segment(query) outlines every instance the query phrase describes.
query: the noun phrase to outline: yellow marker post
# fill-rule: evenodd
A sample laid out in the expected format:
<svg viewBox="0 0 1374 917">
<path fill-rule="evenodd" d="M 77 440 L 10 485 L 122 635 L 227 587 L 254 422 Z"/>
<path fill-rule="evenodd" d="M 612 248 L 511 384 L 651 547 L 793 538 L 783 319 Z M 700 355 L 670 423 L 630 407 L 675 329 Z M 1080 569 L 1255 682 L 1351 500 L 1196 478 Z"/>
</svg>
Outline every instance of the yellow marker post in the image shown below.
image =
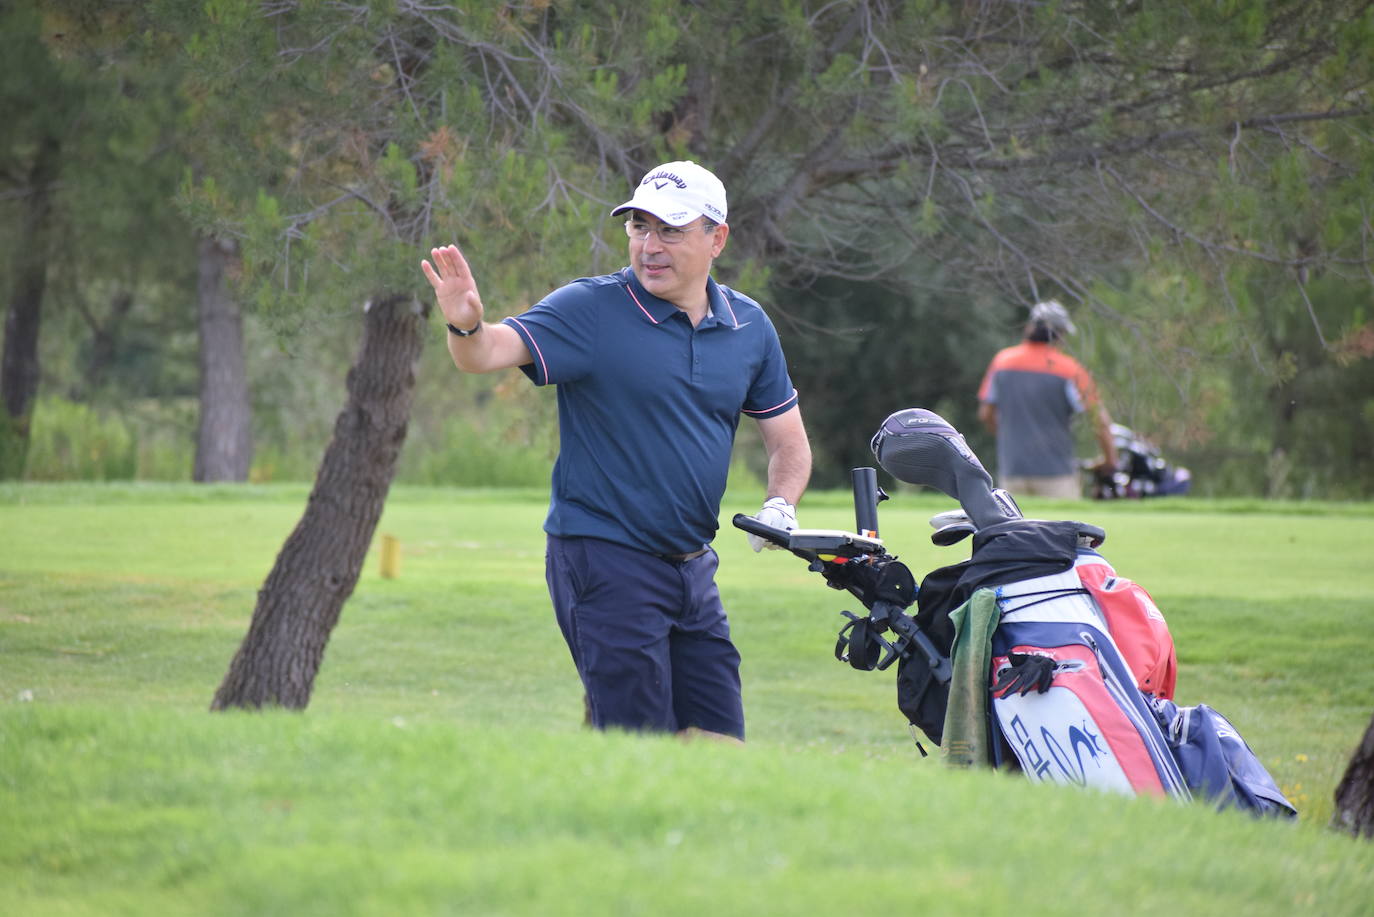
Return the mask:
<svg viewBox="0 0 1374 917">
<path fill-rule="evenodd" d="M 399 575 L 400 555 L 400 547 L 399 540 L 392 535 L 385 534 L 381 535 L 380 570 L 382 578 L 395 578 Z"/>
</svg>

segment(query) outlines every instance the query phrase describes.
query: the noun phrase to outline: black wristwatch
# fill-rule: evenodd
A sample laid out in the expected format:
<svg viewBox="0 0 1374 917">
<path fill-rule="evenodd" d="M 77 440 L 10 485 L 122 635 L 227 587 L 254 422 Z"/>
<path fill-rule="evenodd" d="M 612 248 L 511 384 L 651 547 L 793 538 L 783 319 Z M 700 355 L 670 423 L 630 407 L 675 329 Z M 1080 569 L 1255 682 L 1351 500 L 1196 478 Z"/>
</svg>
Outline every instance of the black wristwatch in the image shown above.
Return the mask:
<svg viewBox="0 0 1374 917">
<path fill-rule="evenodd" d="M 466 337 L 471 336 L 479 332 L 482 326 L 480 319 L 478 324 L 470 330 L 463 330 L 456 327 L 450 323 L 445 322 L 448 330 L 452 335 L 460 337 Z"/>
</svg>

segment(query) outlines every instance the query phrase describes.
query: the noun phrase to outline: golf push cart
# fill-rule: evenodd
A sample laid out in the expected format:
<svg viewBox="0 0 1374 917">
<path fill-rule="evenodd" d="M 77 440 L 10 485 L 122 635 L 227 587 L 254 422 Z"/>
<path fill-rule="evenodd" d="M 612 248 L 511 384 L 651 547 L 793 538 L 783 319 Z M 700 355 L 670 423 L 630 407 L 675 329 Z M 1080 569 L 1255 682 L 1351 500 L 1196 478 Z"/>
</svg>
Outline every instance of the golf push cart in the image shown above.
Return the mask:
<svg viewBox="0 0 1374 917">
<path fill-rule="evenodd" d="M 871 466 L 852 470 L 856 531 L 774 528 L 740 513 L 732 523 L 800 556 L 831 587 L 854 595 L 868 613 L 844 612 L 834 655 L 858 670 L 897 668 L 898 707 L 954 764 L 1018 767 L 1031 779 L 1188 799 L 1195 795 L 1259 814 L 1294 815 L 1295 811 L 1229 721 L 1207 706 L 1179 707 L 1172 700 L 1177 673 L 1176 654 L 1165 620 L 1143 587 L 1118 575 L 1096 550 L 1106 539 L 1102 528 L 1082 522 L 1026 519 L 1011 494 L 997 488 L 960 433 L 940 416 L 919 407 L 890 414 L 870 442 L 877 463 L 899 481 L 934 488 L 958 502 L 961 507 L 932 517 L 932 542 L 944 546 L 972 537 L 970 558 L 930 572 L 921 583 L 880 538 L 876 507 L 885 498 Z"/>
<path fill-rule="evenodd" d="M 1103 469 L 1096 460 L 1085 460 L 1079 465 L 1088 478 L 1090 496 L 1097 500 L 1132 498 L 1136 499 L 1189 494 L 1191 487 L 1191 473 L 1189 469 L 1171 464 L 1162 455 L 1158 447 L 1143 435 L 1121 424 L 1113 423 L 1110 428 L 1117 454 L 1116 468 Z"/>
</svg>

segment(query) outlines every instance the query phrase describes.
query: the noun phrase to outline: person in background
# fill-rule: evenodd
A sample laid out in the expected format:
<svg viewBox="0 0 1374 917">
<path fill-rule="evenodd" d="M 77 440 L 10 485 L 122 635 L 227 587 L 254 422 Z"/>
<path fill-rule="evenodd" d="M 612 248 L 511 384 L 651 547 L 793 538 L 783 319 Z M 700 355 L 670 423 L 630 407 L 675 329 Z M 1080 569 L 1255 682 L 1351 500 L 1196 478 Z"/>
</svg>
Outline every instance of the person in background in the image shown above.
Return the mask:
<svg viewBox="0 0 1374 917">
<path fill-rule="evenodd" d="M 757 420 L 768 459 L 767 499 L 756 518 L 779 529 L 796 528 L 795 506 L 810 479 L 811 451 L 779 338 L 766 313 L 754 300 L 713 280 L 710 273 L 730 234 L 725 187 L 708 169 L 682 160 L 651 169 L 614 215 L 626 214 L 629 265 L 613 274 L 576 280 L 554 291 L 523 314 L 488 324 L 472 271 L 456 245 L 435 248 L 421 266 L 447 323 L 449 352 L 460 371 L 483 373 L 518 366 L 535 385 L 556 384 L 560 443 L 546 522 L 546 577 L 555 613 L 585 689 L 588 719 L 594 727 L 745 738 L 738 654 L 715 581 L 719 558 L 712 547 L 740 415 Z M 756 552 L 766 543 L 756 536 L 748 536 Z"/>
<path fill-rule="evenodd" d="M 1052 299 L 1033 305 L 1021 343 L 999 351 L 989 363 L 979 389 L 979 419 L 996 436 L 998 485 L 1014 494 L 1079 500 L 1082 496 L 1072 425 L 1075 416 L 1086 412 L 1091 418 L 1103 457 L 1098 467 L 1115 471 L 1117 460 L 1110 415 L 1100 401 L 1094 381 L 1086 369 L 1056 346 L 1063 337 L 1076 331 L 1064 306 Z"/>
</svg>

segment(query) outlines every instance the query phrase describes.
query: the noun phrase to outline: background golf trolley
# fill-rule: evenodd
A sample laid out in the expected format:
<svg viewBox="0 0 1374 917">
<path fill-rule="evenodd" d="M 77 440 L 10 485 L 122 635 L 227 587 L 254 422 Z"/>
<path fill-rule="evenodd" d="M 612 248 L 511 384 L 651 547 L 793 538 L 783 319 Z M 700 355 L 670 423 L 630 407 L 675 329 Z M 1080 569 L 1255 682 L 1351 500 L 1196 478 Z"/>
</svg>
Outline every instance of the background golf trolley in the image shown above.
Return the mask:
<svg viewBox="0 0 1374 917">
<path fill-rule="evenodd" d="M 911 408 L 889 415 L 871 441 L 876 462 L 897 480 L 935 488 L 961 505 L 932 519 L 934 544 L 947 545 L 972 537 L 970 559 L 929 572 L 921 583 L 879 537 L 877 505 L 888 496 L 877 487 L 875 468 L 853 469 L 856 532 L 810 529 L 784 531 L 736 514 L 733 524 L 797 554 L 833 588 L 851 593 L 868 612 L 862 615 L 847 611 L 834 654 L 859 670 L 897 669 L 898 708 L 955 764 L 1019 767 L 1030 779 L 1189 799 L 1198 795 L 1226 808 L 1291 817 L 1295 810 L 1229 721 L 1208 706 L 1179 707 L 1172 702 L 1177 664 L 1168 626 L 1143 587 L 1118 575 L 1097 550 L 1106 533 L 1090 523 L 1025 519 L 1011 494 L 993 487 L 991 478 L 958 431 L 933 411 Z"/>
</svg>

